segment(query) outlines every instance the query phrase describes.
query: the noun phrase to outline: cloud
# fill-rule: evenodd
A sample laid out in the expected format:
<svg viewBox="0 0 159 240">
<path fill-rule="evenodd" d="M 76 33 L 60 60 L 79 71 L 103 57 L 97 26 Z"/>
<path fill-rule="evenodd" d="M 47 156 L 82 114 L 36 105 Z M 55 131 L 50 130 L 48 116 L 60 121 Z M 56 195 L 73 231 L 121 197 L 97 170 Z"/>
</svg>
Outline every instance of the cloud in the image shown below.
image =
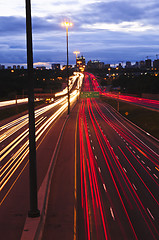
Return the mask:
<svg viewBox="0 0 159 240">
<path fill-rule="evenodd" d="M 102 61 L 114 61 L 113 59 L 119 60 L 120 58 L 129 60 L 134 59 L 143 58 L 148 55 L 155 55 L 158 49 L 159 27 L 158 19 L 159 11 L 159 3 L 155 0 L 132 0 L 134 1 L 126 0 L 69 0 L 65 2 L 61 0 L 57 1 L 47 0 L 34 0 L 32 3 L 32 14 L 34 62 L 66 62 L 66 29 L 61 27 L 60 23 L 65 19 L 71 20 L 74 25 L 69 31 L 69 55 L 70 63 L 74 63 L 75 59 L 73 51 L 78 50 L 86 57 L 86 60 L 93 59 L 98 59 Z M 4 0 L 2 6 L 4 10 L 0 9 L 0 48 L 1 54 L 0 63 L 9 62 L 13 60 L 18 63 L 26 63 L 26 33 L 25 4 L 18 0 L 14 2 L 10 0 Z M 7 6 L 5 9 L 5 3 Z"/>
<path fill-rule="evenodd" d="M 12 16 L 8 17 L 2 17 L 4 16 L 0 17 L 0 36 L 12 35 L 19 34 L 17 35 L 24 33 L 25 31 L 25 19 L 22 17 L 16 17 Z"/>
<path fill-rule="evenodd" d="M 83 13 L 81 13 L 77 19 L 80 19 L 82 23 L 88 23 L 93 24 L 97 22 L 101 22 L 118 23 L 125 21 L 135 21 L 135 19 L 141 19 L 143 12 L 140 8 L 133 6 L 131 3 L 123 1 L 119 1 L 103 2 L 102 1 L 95 3 L 86 5 Z"/>
<path fill-rule="evenodd" d="M 139 22 L 124 22 L 126 21 L 117 24 L 111 23 L 101 23 L 89 24 L 85 24 L 81 27 L 85 29 L 87 28 L 90 29 L 96 29 L 96 30 L 100 29 L 107 30 L 115 32 L 141 32 L 139 33 L 144 32 L 149 30 L 153 30 L 155 28 L 151 25 L 145 25 Z"/>
</svg>

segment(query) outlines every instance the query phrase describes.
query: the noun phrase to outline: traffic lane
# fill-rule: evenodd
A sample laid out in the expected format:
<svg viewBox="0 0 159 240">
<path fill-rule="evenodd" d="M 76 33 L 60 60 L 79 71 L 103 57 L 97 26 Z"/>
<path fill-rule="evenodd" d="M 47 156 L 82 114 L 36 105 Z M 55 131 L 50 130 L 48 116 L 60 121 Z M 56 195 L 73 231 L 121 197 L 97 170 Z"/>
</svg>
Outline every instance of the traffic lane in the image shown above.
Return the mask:
<svg viewBox="0 0 159 240">
<path fill-rule="evenodd" d="M 125 126 L 123 124 L 120 126 L 118 121 L 118 125 L 117 126 L 113 118 L 110 117 L 112 117 L 110 114 L 109 121 L 109 125 L 112 118 L 112 123 L 113 130 L 110 135 L 112 136 L 110 137 L 115 139 L 114 140 L 116 139 L 116 135 L 118 135 L 118 139 L 125 143 L 125 144 L 131 153 L 136 159 L 136 160 L 141 159 L 143 159 L 142 164 L 148 164 L 146 165 L 147 171 L 148 169 L 151 173 L 151 169 L 153 170 L 152 173 L 153 177 L 156 181 L 158 178 L 158 174 L 157 170 L 158 162 L 157 157 L 158 157 L 157 153 L 148 147 L 147 144 L 146 144 L 137 137 L 138 138 L 135 138 L 136 134 L 131 131 L 127 128 L 127 131 L 124 130 Z M 110 111 L 108 111 L 107 118 L 109 115 Z M 152 146 L 154 150 L 155 148 L 155 146 L 153 145 Z M 107 121 L 109 120 L 107 119 L 106 119 Z M 145 141 L 146 143 L 146 138 Z M 151 143 L 152 144 L 152 140 Z"/>
<path fill-rule="evenodd" d="M 128 102 L 128 103 L 143 107 L 144 107 L 157 111 L 159 110 L 159 101 L 156 100 L 146 99 L 134 97 L 122 95 L 120 94 L 116 95 L 118 94 L 108 93 L 103 93 L 101 94 L 107 97 L 115 99 L 119 99 L 119 101 L 124 102 Z"/>
<path fill-rule="evenodd" d="M 143 228 L 144 230 L 145 225 Z M 126 169 L 125 168 L 125 170 L 126 170 Z M 115 171 L 116 173 L 116 170 Z M 141 189 L 142 189 L 142 188 L 141 187 Z"/>
<path fill-rule="evenodd" d="M 67 240 L 73 239 L 74 235 L 74 213 L 75 201 L 74 197 L 75 171 L 75 131 L 76 121 L 78 110 L 78 104 L 71 113 L 66 125 L 63 135 L 61 144 L 60 145 L 60 149 L 58 154 L 54 171 L 51 185 L 47 213 L 46 220 L 44 228 L 43 239 L 51 239 L 53 238 L 61 240 L 66 239 Z"/>
<path fill-rule="evenodd" d="M 121 186 L 115 182 L 117 182 L 120 180 L 112 175 L 114 175 L 114 172 L 112 171 L 112 167 L 110 163 L 108 163 L 108 158 L 110 158 L 109 162 L 113 161 L 112 157 L 108 156 L 106 153 L 110 151 L 102 148 L 100 144 L 102 144 L 102 140 L 101 139 L 95 140 L 97 139 L 96 134 L 93 133 L 95 126 L 93 126 L 91 131 L 89 131 L 89 137 L 91 138 L 90 141 L 93 139 L 93 141 L 92 150 L 95 155 L 95 157 L 97 165 L 96 171 L 97 170 L 103 202 L 104 207 L 105 211 L 106 220 L 108 227 L 107 226 L 107 231 L 110 235 L 112 239 L 117 239 L 117 237 L 121 239 L 125 238 L 126 235 L 128 239 L 131 235 L 131 239 L 135 239 L 134 235 L 131 228 L 129 221 L 130 221 L 128 216 L 126 216 L 126 211 L 124 205 L 123 199 L 119 199 L 124 195 L 120 193 L 121 189 Z M 103 151 L 100 150 L 102 149 Z"/>
<path fill-rule="evenodd" d="M 29 169 L 27 165 L 23 172 L 19 171 L 19 178 L 12 180 L 12 185 L 9 190 L 3 197 L 6 197 L 2 203 L 1 201 L 0 212 L 0 230 L 2 239 L 20 239 L 23 228 L 29 208 L 30 203 L 29 202 Z M 38 147 L 37 152 L 37 184 L 39 189 L 47 171 L 59 134 L 65 118 L 67 114 L 64 114 L 57 120 L 45 135 L 39 139 Z"/>
<path fill-rule="evenodd" d="M 107 189 L 107 180 L 105 183 L 101 175 L 101 169 L 100 164 L 102 160 L 105 165 L 105 160 L 101 151 L 101 146 L 99 149 L 99 154 L 97 153 L 94 157 L 94 161 L 91 156 L 91 151 L 95 151 L 96 151 L 96 144 L 92 146 L 92 150 L 89 147 L 87 152 L 87 149 L 89 142 L 88 138 L 91 137 L 91 131 L 89 126 L 87 136 L 83 137 L 88 140 L 84 149 L 88 155 L 85 157 L 86 161 L 81 168 L 84 171 L 81 174 L 83 180 L 81 183 L 81 201 L 83 205 L 82 209 L 83 213 L 86 227 L 85 228 L 86 234 L 85 239 L 101 239 L 106 239 L 111 237 L 113 239 L 123 239 L 125 236 L 125 234 L 133 239 L 133 235 L 122 206 L 112 180 L 112 175 L 111 177 L 107 167 L 106 169 L 107 175 L 106 175 L 109 179 L 111 187 L 110 188 L 113 195 L 113 201 Z M 115 199 L 119 205 L 119 209 L 120 215 L 120 221 L 116 221 L 114 218 L 114 208 L 112 203 Z M 90 138 L 90 143 L 94 142 L 96 138 L 93 135 L 91 140 Z M 122 229 L 121 224 L 122 220 L 126 229 L 124 230 Z M 87 133 L 87 128 L 83 131 L 84 135 Z M 83 127 L 87 125 L 86 123 L 83 123 Z M 95 174 L 91 177 L 92 172 Z M 92 127 L 92 131 L 94 131 L 94 127 Z M 95 197 L 95 192 L 98 197 Z M 81 150 L 81 154 L 84 152 Z M 94 186 L 92 186 L 94 182 L 95 180 Z M 89 158 L 89 163 L 87 162 Z M 85 164 L 87 167 L 86 169 Z M 89 164 L 91 167 L 90 169 Z M 90 188 L 87 187 L 90 186 Z"/>
<path fill-rule="evenodd" d="M 134 133 L 127 128 L 128 131 L 124 133 L 124 128 L 122 131 L 122 128 L 119 128 L 119 124 L 117 129 L 115 126 L 114 130 L 120 138 L 125 144 L 125 145 L 131 154 L 135 159 L 135 162 L 139 162 L 140 160 L 140 164 L 143 166 L 143 170 L 144 170 L 150 175 L 154 182 L 158 181 L 159 178 L 158 173 L 159 175 L 158 166 L 158 155 L 153 150 L 151 150 L 156 148 L 156 142 L 155 145 L 152 145 L 152 141 L 151 140 L 152 149 L 145 144 L 144 142 L 146 142 L 146 138 L 144 141 L 140 140 L 137 136 L 136 140 L 134 137 L 136 133 Z M 149 182 L 147 178 L 145 176 L 145 181 L 148 182 Z M 108 115 L 110 112 L 109 110 Z M 124 127 L 123 123 L 122 126 Z M 112 135 L 111 135 L 112 137 L 114 136 Z"/>
<path fill-rule="evenodd" d="M 1 158 L 1 175 L 2 179 L 1 186 L 1 190 L 3 190 L 4 194 L 8 191 L 8 190 L 12 184 L 12 183 L 19 173 L 23 168 L 26 164 L 25 156 L 28 154 L 29 149 L 29 145 L 28 136 L 29 132 L 28 129 L 24 129 L 28 127 L 28 123 L 25 123 L 25 128 L 20 126 L 20 130 L 16 131 L 16 135 L 19 135 L 14 139 L 10 139 L 15 136 L 13 129 L 11 129 L 11 132 L 13 132 L 13 136 L 11 133 L 11 137 L 6 140 L 12 140 L 12 142 L 10 142 L 1 150 L 1 154 L 3 151 L 3 154 Z M 43 124 L 42 123 L 42 120 L 38 121 L 36 121 L 36 133 L 38 132 L 37 126 L 38 124 L 38 128 L 40 127 L 39 123 Z M 42 119 L 46 121 L 46 117 Z M 23 131 L 20 135 L 19 131 Z M 3 144 L 7 143 L 3 140 Z M 40 136 L 39 135 L 35 134 L 37 135 L 36 138 Z M 2 199 L 3 198 L 3 194 L 1 194 Z M 45 129 L 46 131 L 46 127 L 45 125 Z M 15 128 L 15 126 L 12 127 Z"/>
<path fill-rule="evenodd" d="M 26 141 L 23 146 L 21 146 L 18 150 L 13 156 L 13 158 L 11 157 L 7 163 L 1 168 L 3 177 L 1 184 L 1 189 L 5 187 L 5 186 L 13 175 L 13 178 L 17 172 L 17 170 L 20 170 L 19 166 L 22 167 L 22 162 L 24 165 L 25 161 L 24 163 L 25 156 L 28 154 L 29 148 L 28 146 L 29 142 L 27 138 L 26 137 Z M 65 105 L 62 104 L 62 107 L 58 109 L 58 111 L 51 115 L 51 117 L 46 120 L 38 130 L 36 130 L 36 141 L 40 138 L 43 133 L 47 130 L 52 122 L 65 110 L 67 103 L 63 104 Z M 43 109 L 39 109 L 37 113 L 36 111 L 36 116 L 40 114 L 46 113 L 46 108 L 41 108 Z M 14 128 L 10 130 L 14 133 L 15 127 L 18 127 L 14 125 L 16 125 L 19 123 L 19 118 L 17 124 L 17 121 L 12 124 L 11 122 L 11 126 Z M 59 105 L 59 101 L 57 101 L 57 102 L 49 106 L 49 109 L 56 105 Z M 22 127 L 21 124 L 21 118 L 20 120 L 20 126 L 18 129 Z M 13 150 L 15 148 L 12 146 L 11 150 Z M 7 153 L 11 153 L 9 149 Z M 25 121 L 26 120 L 25 118 L 27 117 L 24 117 Z M 5 155 L 4 158 L 6 155 L 6 153 L 3 155 Z M 48 108 L 47 106 L 47 110 L 48 112 Z M 15 141 L 14 139 L 13 143 Z M 7 174 L 4 173 L 7 172 Z M 62 101 L 63 103 L 63 98 Z M 73 102 L 71 105 L 72 106 Z M 10 127 L 10 123 L 9 126 Z"/>
<path fill-rule="evenodd" d="M 135 125 L 130 123 L 130 122 L 126 120 L 119 114 L 109 105 L 107 104 L 99 103 L 99 100 L 98 102 L 100 105 L 101 110 L 104 112 L 106 111 L 107 112 L 107 116 L 113 117 L 116 122 L 116 124 L 121 124 L 125 130 L 126 131 L 130 132 L 140 139 L 140 141 L 145 142 L 145 144 L 151 148 L 158 154 L 159 154 L 159 142 L 154 140 L 153 138 L 149 136 L 149 134 L 145 132 L 140 130 L 139 128 L 135 127 Z"/>
<path fill-rule="evenodd" d="M 159 179 L 157 167 L 155 166 L 159 166 L 157 164 L 156 154 L 155 156 L 153 156 L 151 150 L 149 155 L 148 156 L 149 151 L 150 150 L 146 148 L 144 144 L 144 146 L 137 145 L 137 148 L 133 143 L 134 140 L 132 135 L 128 139 L 128 132 L 126 138 L 123 138 L 121 131 L 119 134 L 119 130 L 116 131 L 116 128 L 114 128 L 114 135 L 113 132 L 109 135 L 115 140 L 113 141 L 111 139 L 112 145 L 119 153 L 116 154 L 121 154 L 121 149 L 118 142 L 119 141 L 123 142 L 124 143 L 123 148 L 126 147 L 126 151 L 130 156 L 130 158 L 133 158 L 132 165 L 133 166 L 134 164 L 134 167 L 138 166 L 138 168 L 141 168 L 142 165 L 142 171 L 137 171 L 143 173 L 140 175 L 144 175 L 143 180 L 149 185 L 147 186 L 151 185 L 150 189 L 152 189 L 152 193 L 153 191 L 156 196 L 156 186 L 158 186 L 158 179 Z M 116 144 L 112 143 L 118 139 L 118 141 L 116 141 Z M 116 138 L 115 139 L 115 135 L 118 135 L 118 137 Z M 136 141 L 137 143 L 137 138 Z M 146 153 L 143 152 L 145 151 Z M 120 148 L 120 152 L 119 150 Z"/>
<path fill-rule="evenodd" d="M 145 177 L 145 182 L 147 180 L 148 183 L 151 185 L 150 187 L 151 190 L 153 187 L 154 186 L 155 189 L 154 192 L 156 194 L 157 190 L 156 188 L 157 188 L 157 183 L 154 184 L 154 178 L 152 182 L 152 179 L 150 179 L 150 177 L 149 177 L 151 175 L 147 174 L 147 175 L 145 174 L 147 176 Z M 135 154 L 135 151 L 134 150 L 132 150 L 133 152 L 132 156 L 130 156 L 130 159 L 133 157 L 135 158 L 135 156 L 133 156 Z M 135 161 L 136 159 L 133 160 L 132 162 L 134 163 L 138 161 Z M 143 172 L 143 168 L 142 171 L 138 171 L 142 173 Z M 141 186 L 141 189 L 143 189 L 143 186 Z M 152 199 L 151 199 L 151 205 L 152 205 Z M 153 202 L 154 206 L 156 205 Z M 136 164 L 134 164 L 136 168 Z M 144 173 L 146 173 L 145 170 Z M 119 143 L 117 143 L 119 145 Z M 150 184 L 151 182 L 152 184 Z M 153 186 L 152 184 L 154 184 Z M 151 212 L 148 210 L 149 212 Z M 124 169 L 126 170 L 125 168 Z M 146 194 L 148 196 L 147 194 L 149 193 Z M 139 156 L 137 155 L 139 157 Z M 123 156 L 122 157 L 123 158 Z M 148 168 L 150 170 L 149 168 Z M 127 143 L 128 144 L 128 143 Z M 128 148 L 128 147 L 127 147 Z M 140 166 L 141 167 L 141 166 Z M 142 174 L 143 175 L 143 174 Z M 141 179 L 140 179 L 141 180 Z M 150 180 L 151 180 L 151 181 Z M 149 192 L 150 193 L 150 192 Z M 146 200 L 146 199 L 145 199 Z M 153 200 L 154 200 L 154 199 Z M 157 211 L 156 211 L 157 212 Z"/>
<path fill-rule="evenodd" d="M 28 125 L 28 120 L 27 116 L 23 116 L 18 120 L 12 122 L 1 127 L 4 132 L 4 127 L 6 132 L 1 135 L 1 171 L 7 164 L 7 168 L 9 165 L 13 165 L 17 158 L 19 158 L 21 154 L 25 151 L 27 151 L 29 142 L 28 141 L 29 132 Z M 44 130 L 46 131 L 49 126 L 49 123 L 54 115 L 57 109 L 55 108 L 42 114 L 45 116 L 37 116 L 35 120 L 36 140 L 37 140 Z M 45 122 L 46 123 L 48 124 L 46 126 Z M 2 139 L 3 134 L 4 136 Z M 58 108 L 60 107 L 59 105 Z"/>
</svg>

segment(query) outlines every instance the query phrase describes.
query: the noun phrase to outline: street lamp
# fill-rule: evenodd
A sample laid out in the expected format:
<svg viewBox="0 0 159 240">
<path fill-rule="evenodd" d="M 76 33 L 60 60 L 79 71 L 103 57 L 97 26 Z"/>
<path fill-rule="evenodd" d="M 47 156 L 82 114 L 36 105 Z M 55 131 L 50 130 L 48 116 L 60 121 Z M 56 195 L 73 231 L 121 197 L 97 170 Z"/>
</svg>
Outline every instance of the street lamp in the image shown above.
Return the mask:
<svg viewBox="0 0 159 240">
<path fill-rule="evenodd" d="M 67 81 L 68 95 L 68 115 L 70 112 L 70 101 L 69 86 L 69 81 L 68 66 L 68 28 L 74 25 L 70 22 L 64 22 L 63 21 L 62 26 L 66 27 L 66 35 L 67 49 Z"/>
<path fill-rule="evenodd" d="M 79 51 L 75 51 L 73 52 L 76 56 L 76 67 L 77 65 L 77 55 L 81 53 Z"/>
</svg>

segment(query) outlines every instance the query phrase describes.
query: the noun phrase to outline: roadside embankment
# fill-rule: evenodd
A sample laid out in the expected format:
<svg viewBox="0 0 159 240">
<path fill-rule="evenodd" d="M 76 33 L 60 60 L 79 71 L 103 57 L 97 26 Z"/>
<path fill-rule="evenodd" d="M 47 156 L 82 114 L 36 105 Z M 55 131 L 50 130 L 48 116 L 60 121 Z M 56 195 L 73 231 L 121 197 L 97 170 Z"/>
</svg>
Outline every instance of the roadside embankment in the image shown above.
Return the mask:
<svg viewBox="0 0 159 240">
<path fill-rule="evenodd" d="M 156 138 L 159 139 L 159 112 L 157 111 L 150 110 L 142 107 L 127 103 L 121 102 L 120 100 L 119 105 L 119 110 L 120 114 L 121 114 L 129 120 L 144 130 L 149 133 Z M 116 100 L 104 97 L 100 98 L 105 102 L 109 104 L 115 109 L 117 110 L 117 102 Z"/>
</svg>

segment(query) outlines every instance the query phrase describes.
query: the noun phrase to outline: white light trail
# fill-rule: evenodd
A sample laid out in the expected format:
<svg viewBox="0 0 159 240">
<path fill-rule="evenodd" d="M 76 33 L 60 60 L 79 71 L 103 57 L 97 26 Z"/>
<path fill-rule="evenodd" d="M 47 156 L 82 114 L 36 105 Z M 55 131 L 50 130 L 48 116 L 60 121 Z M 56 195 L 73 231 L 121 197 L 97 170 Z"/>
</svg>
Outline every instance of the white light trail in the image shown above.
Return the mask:
<svg viewBox="0 0 159 240">
<path fill-rule="evenodd" d="M 11 151 L 15 149 L 15 147 L 19 146 L 21 142 L 25 140 L 26 138 L 26 141 L 9 159 L 1 168 L 0 170 L 1 174 L 0 175 L 1 179 L 0 184 L 0 191 L 2 190 L 7 183 L 11 178 L 20 165 L 24 162 L 23 161 L 28 154 L 29 152 L 29 142 L 28 137 L 29 131 L 28 127 L 25 131 L 18 136 L 4 148 L 1 151 L 1 156 L 0 161 L 1 161 L 11 153 Z M 47 111 L 51 108 L 57 105 L 62 104 L 62 106 L 50 117 L 46 120 L 46 117 L 42 117 L 36 121 L 36 127 L 41 124 L 42 124 L 38 130 L 36 130 L 36 142 L 48 128 L 57 118 L 60 114 L 66 110 L 68 105 L 67 98 L 68 97 L 65 97 L 61 99 L 50 105 L 36 111 L 36 117 L 39 116 Z M 28 124 L 28 115 L 26 115 L 14 121 L 1 127 L 1 131 L 5 129 L 9 129 L 7 128 L 10 127 L 12 128 L 6 131 L 8 135 L 9 136 L 27 124 Z M 76 89 L 75 92 L 74 90 L 70 95 L 70 103 L 71 103 L 75 102 L 79 93 Z M 44 122 L 43 124 L 41 123 Z"/>
</svg>

